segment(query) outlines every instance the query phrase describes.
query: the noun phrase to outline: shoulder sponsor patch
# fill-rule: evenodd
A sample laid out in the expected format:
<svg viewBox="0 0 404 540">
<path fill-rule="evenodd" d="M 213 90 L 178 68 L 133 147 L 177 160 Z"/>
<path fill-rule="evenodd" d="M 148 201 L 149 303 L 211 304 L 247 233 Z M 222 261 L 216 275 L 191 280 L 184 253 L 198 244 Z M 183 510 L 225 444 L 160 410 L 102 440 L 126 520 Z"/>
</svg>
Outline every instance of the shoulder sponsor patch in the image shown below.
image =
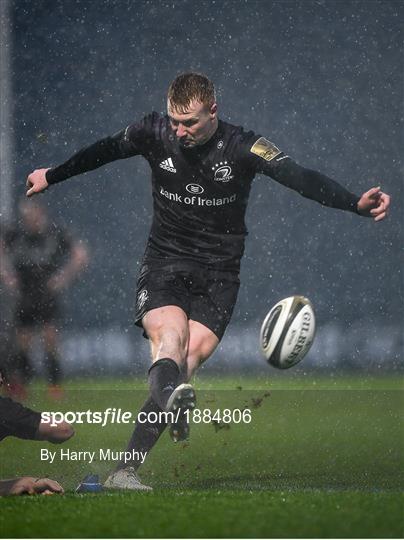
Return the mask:
<svg viewBox="0 0 404 540">
<path fill-rule="evenodd" d="M 253 153 L 257 155 L 265 160 L 269 162 L 282 152 L 271 142 L 264 137 L 260 137 L 253 145 L 250 150 Z"/>
</svg>

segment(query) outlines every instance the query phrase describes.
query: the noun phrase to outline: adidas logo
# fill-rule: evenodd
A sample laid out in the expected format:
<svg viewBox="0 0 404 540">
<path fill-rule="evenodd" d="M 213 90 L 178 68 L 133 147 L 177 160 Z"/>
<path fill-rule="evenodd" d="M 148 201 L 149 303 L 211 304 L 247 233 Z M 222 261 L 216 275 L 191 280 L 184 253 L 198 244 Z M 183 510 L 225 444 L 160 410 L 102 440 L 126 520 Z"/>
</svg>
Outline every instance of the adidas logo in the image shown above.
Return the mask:
<svg viewBox="0 0 404 540">
<path fill-rule="evenodd" d="M 169 157 L 169 158 L 161 162 L 159 166 L 161 168 L 173 173 L 176 173 L 176 169 L 175 168 L 171 157 Z"/>
</svg>

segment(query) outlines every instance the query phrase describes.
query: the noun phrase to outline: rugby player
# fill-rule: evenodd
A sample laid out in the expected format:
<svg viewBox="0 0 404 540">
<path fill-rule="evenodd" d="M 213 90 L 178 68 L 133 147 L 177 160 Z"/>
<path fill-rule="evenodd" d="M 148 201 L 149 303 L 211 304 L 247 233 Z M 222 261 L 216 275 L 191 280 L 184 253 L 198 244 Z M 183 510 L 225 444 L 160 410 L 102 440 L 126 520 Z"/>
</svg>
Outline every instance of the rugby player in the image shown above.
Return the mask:
<svg viewBox="0 0 404 540">
<path fill-rule="evenodd" d="M 44 344 L 49 397 L 57 399 L 62 397 L 61 379 L 62 375 L 58 347 L 58 336 L 57 325 L 60 314 L 60 294 L 77 276 L 87 263 L 87 252 L 83 244 L 77 240 L 64 228 L 55 224 L 50 218 L 44 206 L 38 202 L 23 200 L 19 205 L 20 222 L 3 230 L 0 240 L 0 279 L 17 298 L 14 316 L 15 340 L 14 352 L 6 367 L 10 393 L 21 400 L 26 397 L 26 384 L 31 379 L 33 371 L 29 355 L 33 340 L 39 333 Z"/>
<path fill-rule="evenodd" d="M 390 198 L 377 186 L 358 197 L 327 176 L 300 166 L 265 137 L 219 119 L 214 86 L 206 76 L 196 73 L 186 73 L 178 76 L 169 86 L 166 116 L 154 112 L 117 133 L 80 150 L 64 163 L 55 167 L 35 170 L 27 177 L 28 197 L 38 193 L 57 183 L 115 160 L 141 155 L 148 161 L 152 171 L 153 221 L 138 281 L 136 323 L 150 340 L 152 363 L 149 373 L 150 396 L 142 408 L 144 412 L 193 408 L 195 401 L 195 393 L 189 381 L 195 371 L 213 352 L 222 338 L 233 311 L 239 287 L 239 270 L 247 232 L 244 220 L 251 184 L 256 174 L 263 174 L 323 205 L 348 211 L 380 221 L 386 217 Z M 137 424 L 127 450 L 150 451 L 165 428 L 163 424 Z M 123 465 L 107 479 L 106 486 L 118 488 L 147 489 L 136 476 L 137 462 L 127 467 Z M 173 440 L 182 440 L 188 437 L 189 426 L 181 419 L 169 426 Z"/>
</svg>

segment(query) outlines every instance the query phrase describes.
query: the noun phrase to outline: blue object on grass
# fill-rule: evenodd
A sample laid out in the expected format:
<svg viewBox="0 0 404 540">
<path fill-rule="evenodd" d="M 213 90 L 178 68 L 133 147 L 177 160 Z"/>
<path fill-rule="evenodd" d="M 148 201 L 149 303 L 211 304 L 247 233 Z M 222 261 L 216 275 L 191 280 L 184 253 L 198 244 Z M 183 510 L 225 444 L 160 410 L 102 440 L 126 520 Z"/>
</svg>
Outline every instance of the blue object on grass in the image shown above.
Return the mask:
<svg viewBox="0 0 404 540">
<path fill-rule="evenodd" d="M 76 493 L 88 493 L 92 492 L 93 493 L 100 492 L 104 489 L 102 485 L 99 481 L 99 476 L 95 475 L 89 474 L 81 482 L 76 489 Z"/>
</svg>

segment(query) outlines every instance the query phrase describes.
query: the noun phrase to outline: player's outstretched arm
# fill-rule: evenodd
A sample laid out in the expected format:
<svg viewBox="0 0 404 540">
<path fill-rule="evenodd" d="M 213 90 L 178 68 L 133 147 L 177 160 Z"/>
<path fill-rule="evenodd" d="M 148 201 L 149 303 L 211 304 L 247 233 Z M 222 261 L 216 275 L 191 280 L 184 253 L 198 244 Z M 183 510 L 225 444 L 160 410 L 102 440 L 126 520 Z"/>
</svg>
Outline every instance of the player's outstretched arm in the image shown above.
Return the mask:
<svg viewBox="0 0 404 540">
<path fill-rule="evenodd" d="M 388 214 L 390 203 L 390 196 L 382 191 L 380 187 L 373 187 L 362 195 L 357 204 L 358 212 L 360 214 L 367 217 L 372 217 L 376 221 L 382 221 Z"/>
<path fill-rule="evenodd" d="M 43 169 L 38 169 L 29 174 L 27 178 L 26 185 L 27 189 L 26 195 L 29 197 L 37 193 L 39 193 L 47 189 L 49 184 L 46 178 L 46 173 L 50 168 L 41 168 Z"/>
<path fill-rule="evenodd" d="M 56 425 L 52 425 L 52 423 L 41 420 L 34 438 L 34 440 L 46 440 L 54 444 L 60 444 L 73 437 L 74 431 L 71 425 L 65 421 L 57 423 Z"/>
<path fill-rule="evenodd" d="M 113 135 L 99 140 L 89 146 L 83 148 L 74 154 L 65 162 L 49 169 L 38 169 L 29 174 L 27 180 L 27 196 L 31 196 L 37 193 L 44 191 L 47 187 L 67 179 L 98 168 L 106 164 L 117 160 L 124 159 L 137 155 L 144 155 L 153 140 L 153 135 L 156 130 L 155 124 L 160 119 L 156 112 L 147 116 L 140 122 L 133 124 Z"/>
</svg>

